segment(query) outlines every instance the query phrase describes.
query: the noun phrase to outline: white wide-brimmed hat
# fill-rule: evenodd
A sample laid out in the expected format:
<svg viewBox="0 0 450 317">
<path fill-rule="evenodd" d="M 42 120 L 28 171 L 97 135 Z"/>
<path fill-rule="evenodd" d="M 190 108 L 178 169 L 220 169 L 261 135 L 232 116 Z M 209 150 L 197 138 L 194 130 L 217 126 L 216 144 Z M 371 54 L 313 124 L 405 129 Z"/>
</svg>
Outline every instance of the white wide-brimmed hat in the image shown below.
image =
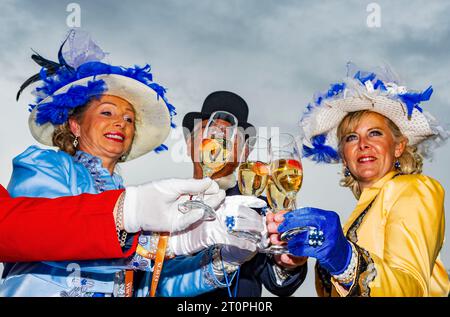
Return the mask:
<svg viewBox="0 0 450 317">
<path fill-rule="evenodd" d="M 46 60 L 38 55 L 31 56 L 43 69 L 38 76 L 34 76 L 23 85 L 19 93 L 33 81 L 43 80 L 43 84 L 35 89 L 34 93 L 38 98 L 36 104 L 31 106 L 31 113 L 29 117 L 29 127 L 32 135 L 39 142 L 45 145 L 52 146 L 53 132 L 57 126 L 66 123 L 73 109 L 85 105 L 93 97 L 105 94 L 119 97 L 130 103 L 133 107 L 136 115 L 135 126 L 135 136 L 130 151 L 125 157 L 126 161 L 132 160 L 153 150 L 158 151 L 168 149 L 162 144 L 169 134 L 172 125 L 172 117 L 175 113 L 175 109 L 167 100 L 165 96 L 165 88 L 153 82 L 149 66 L 128 68 L 110 65 L 99 61 L 106 55 L 82 32 L 81 36 L 85 41 L 80 41 L 80 35 L 76 36 L 71 32 L 68 38 L 71 47 L 66 55 L 72 63 L 68 63 L 64 57 L 62 51 L 65 41 L 61 47 L 59 55 L 59 64 Z M 84 46 L 79 49 L 80 42 Z"/>
<path fill-rule="evenodd" d="M 420 153 L 427 157 L 433 148 L 443 143 L 448 137 L 448 132 L 437 123 L 436 119 L 419 106 L 422 101 L 428 101 L 433 91 L 431 86 L 423 92 L 414 92 L 409 90 L 404 86 L 400 86 L 394 73 L 387 68 L 379 69 L 377 73 L 357 70 L 354 64 L 349 63 L 347 77 L 340 83 L 332 84 L 328 92 L 316 94 L 313 101 L 309 104 L 300 122 L 304 156 L 308 157 L 317 162 L 336 163 L 340 161 L 338 150 L 337 129 L 342 120 L 348 113 L 365 110 L 376 112 L 388 118 L 396 124 L 402 133 L 408 140 L 408 144 L 417 146 Z"/>
</svg>

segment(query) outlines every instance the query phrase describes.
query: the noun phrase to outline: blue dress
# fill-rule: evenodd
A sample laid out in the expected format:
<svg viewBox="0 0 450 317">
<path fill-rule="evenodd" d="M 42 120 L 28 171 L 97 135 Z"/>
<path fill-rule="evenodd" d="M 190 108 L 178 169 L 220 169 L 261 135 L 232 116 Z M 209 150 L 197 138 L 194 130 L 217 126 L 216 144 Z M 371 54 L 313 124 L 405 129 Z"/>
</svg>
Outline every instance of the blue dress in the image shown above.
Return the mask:
<svg viewBox="0 0 450 317">
<path fill-rule="evenodd" d="M 145 272 L 145 276 L 136 288 L 134 296 L 147 296 L 153 270 L 152 261 L 136 254 L 129 259 L 53 262 L 42 262 L 5 264 L 2 283 L 0 287 L 0 296 L 43 296 L 47 297 L 84 296 L 88 297 L 99 296 L 115 296 L 119 297 L 124 295 L 124 286 L 123 273 L 125 269 L 141 270 Z M 123 180 L 117 173 L 111 175 L 107 169 L 103 168 L 100 159 L 79 150 L 73 157 L 63 151 L 45 150 L 34 145 L 13 159 L 13 172 L 8 188 L 11 196 L 42 197 L 52 198 L 56 197 L 78 195 L 84 193 L 96 194 L 104 191 L 123 188 Z M 194 256 L 182 256 L 165 261 L 156 296 L 192 296 L 202 294 L 227 285 L 216 279 L 212 266 L 212 248 L 198 253 Z M 148 250 L 152 237 L 151 233 L 141 233 L 139 239 L 140 245 Z M 131 245 L 132 235 L 127 240 L 127 244 Z M 42 243 L 51 243 L 50 240 Z"/>
</svg>

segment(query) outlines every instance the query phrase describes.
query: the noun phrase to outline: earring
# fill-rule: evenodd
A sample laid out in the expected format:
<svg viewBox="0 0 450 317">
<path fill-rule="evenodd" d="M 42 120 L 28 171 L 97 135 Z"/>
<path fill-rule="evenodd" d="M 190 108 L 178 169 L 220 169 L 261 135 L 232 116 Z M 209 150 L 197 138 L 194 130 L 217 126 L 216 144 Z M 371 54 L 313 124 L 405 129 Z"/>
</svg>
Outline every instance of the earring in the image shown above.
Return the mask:
<svg viewBox="0 0 450 317">
<path fill-rule="evenodd" d="M 121 162 L 125 162 L 125 161 L 127 157 L 128 156 L 124 154 L 124 155 L 121 156 L 120 159 Z"/>
<path fill-rule="evenodd" d="M 79 144 L 78 137 L 79 136 L 75 136 L 73 143 L 74 148 L 77 148 L 78 144 Z"/>
<path fill-rule="evenodd" d="M 401 164 L 398 159 L 397 159 L 395 163 L 394 164 L 395 169 L 400 170 L 401 168 Z"/>
<path fill-rule="evenodd" d="M 347 166 L 346 168 L 345 166 L 344 171 L 344 176 L 347 177 L 351 176 L 351 174 Z"/>
</svg>

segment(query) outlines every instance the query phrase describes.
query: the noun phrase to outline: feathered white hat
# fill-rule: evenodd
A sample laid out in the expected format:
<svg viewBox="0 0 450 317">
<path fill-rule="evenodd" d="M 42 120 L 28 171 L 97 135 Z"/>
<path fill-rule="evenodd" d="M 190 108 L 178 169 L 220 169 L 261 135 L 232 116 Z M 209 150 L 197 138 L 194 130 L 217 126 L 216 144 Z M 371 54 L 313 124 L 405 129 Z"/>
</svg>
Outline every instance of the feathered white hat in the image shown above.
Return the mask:
<svg viewBox="0 0 450 317">
<path fill-rule="evenodd" d="M 354 64 L 347 63 L 347 76 L 343 82 L 332 84 L 329 90 L 324 93 L 317 93 L 309 104 L 301 119 L 300 124 L 302 131 L 303 155 L 317 162 L 336 163 L 340 161 L 338 151 L 337 128 L 344 117 L 349 113 L 364 110 L 368 110 L 379 113 L 393 121 L 398 127 L 404 136 L 408 138 L 408 144 L 417 146 L 420 153 L 426 157 L 430 154 L 433 148 L 442 144 L 448 137 L 448 132 L 437 123 L 436 119 L 418 105 L 422 102 L 429 100 L 433 90 L 431 86 L 422 92 L 414 92 L 399 84 L 398 78 L 389 68 L 379 69 L 373 72 L 358 70 Z"/>
</svg>

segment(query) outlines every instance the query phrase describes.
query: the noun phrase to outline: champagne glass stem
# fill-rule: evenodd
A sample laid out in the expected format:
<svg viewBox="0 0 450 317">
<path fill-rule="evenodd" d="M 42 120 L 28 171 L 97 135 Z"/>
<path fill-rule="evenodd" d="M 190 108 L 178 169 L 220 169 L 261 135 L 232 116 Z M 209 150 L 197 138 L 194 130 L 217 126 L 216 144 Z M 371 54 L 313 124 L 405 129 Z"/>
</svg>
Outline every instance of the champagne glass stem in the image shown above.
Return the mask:
<svg viewBox="0 0 450 317">
<path fill-rule="evenodd" d="M 190 211 L 194 209 L 199 209 L 199 208 L 204 210 L 204 215 L 202 219 L 203 221 L 215 220 L 216 218 L 215 210 L 208 205 L 203 202 L 204 198 L 204 192 L 199 192 L 196 197 L 195 200 L 189 200 L 183 203 L 178 206 L 178 210 L 183 213 L 189 212 Z M 202 166 L 203 173 L 204 177 L 205 175 L 209 177 L 207 169 Z"/>
<path fill-rule="evenodd" d="M 287 195 L 289 202 L 289 204 L 287 209 L 288 211 L 292 211 L 296 209 L 297 209 L 296 204 L 296 193 L 291 192 Z"/>
<path fill-rule="evenodd" d="M 211 177 L 212 176 L 211 169 L 208 168 L 208 167 L 201 164 L 203 176 L 203 178 L 207 177 Z M 204 199 L 204 194 L 205 193 L 202 192 L 198 193 L 196 200 L 201 201 L 205 200 Z"/>
</svg>

